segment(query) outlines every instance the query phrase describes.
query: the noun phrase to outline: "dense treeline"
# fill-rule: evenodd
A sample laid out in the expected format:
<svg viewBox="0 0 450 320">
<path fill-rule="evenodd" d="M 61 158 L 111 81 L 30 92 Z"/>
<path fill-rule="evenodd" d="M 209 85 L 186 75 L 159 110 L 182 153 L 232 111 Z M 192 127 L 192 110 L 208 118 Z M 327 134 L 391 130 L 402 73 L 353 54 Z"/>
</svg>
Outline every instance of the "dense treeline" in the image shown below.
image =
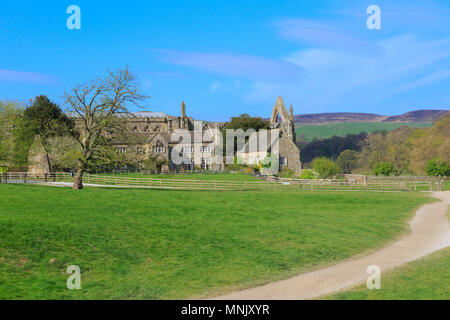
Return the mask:
<svg viewBox="0 0 450 320">
<path fill-rule="evenodd" d="M 322 157 L 326 157 L 331 159 L 336 160 L 343 151 L 348 150 L 361 151 L 362 146 L 362 142 L 367 138 L 367 133 L 362 132 L 358 134 L 349 134 L 344 137 L 334 136 L 330 138 L 324 139 L 316 139 L 309 143 L 299 143 L 299 147 L 301 151 L 302 161 L 307 163 L 311 162 L 315 158 Z"/>
<path fill-rule="evenodd" d="M 420 175 L 426 174 L 433 175 L 450 175 L 450 111 L 444 115 L 429 128 L 423 128 L 417 129 L 405 126 L 400 127 L 390 132 L 361 133 L 357 135 L 350 134 L 344 137 L 335 137 L 315 141 L 305 144 L 300 144 L 302 162 L 308 167 L 313 167 L 314 159 L 325 157 L 335 162 L 341 173 L 357 173 L 389 175 L 413 174 Z"/>
</svg>

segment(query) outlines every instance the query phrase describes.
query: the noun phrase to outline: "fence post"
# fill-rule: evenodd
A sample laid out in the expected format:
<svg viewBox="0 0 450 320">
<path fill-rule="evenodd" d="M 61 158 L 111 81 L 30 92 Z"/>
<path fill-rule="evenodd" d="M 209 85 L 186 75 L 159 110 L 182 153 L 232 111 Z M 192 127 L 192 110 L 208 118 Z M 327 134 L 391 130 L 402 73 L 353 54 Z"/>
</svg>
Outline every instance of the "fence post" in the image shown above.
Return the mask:
<svg viewBox="0 0 450 320">
<path fill-rule="evenodd" d="M 44 173 L 44 180 L 47 184 L 48 180 L 48 173 Z"/>
<path fill-rule="evenodd" d="M 24 173 L 24 183 L 27 183 L 27 173 Z"/>
<path fill-rule="evenodd" d="M 431 191 L 433 191 L 433 185 L 431 181 L 429 182 L 430 190 Z"/>
</svg>

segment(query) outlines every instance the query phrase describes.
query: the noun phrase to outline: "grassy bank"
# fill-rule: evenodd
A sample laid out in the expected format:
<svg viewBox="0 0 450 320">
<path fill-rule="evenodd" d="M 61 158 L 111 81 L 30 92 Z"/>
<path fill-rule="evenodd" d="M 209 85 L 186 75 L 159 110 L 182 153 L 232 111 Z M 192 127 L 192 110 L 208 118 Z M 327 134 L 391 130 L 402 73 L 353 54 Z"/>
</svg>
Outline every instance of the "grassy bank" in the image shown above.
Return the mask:
<svg viewBox="0 0 450 320">
<path fill-rule="evenodd" d="M 71 189 L 28 185 L 0 185 L 0 299 L 165 299 L 198 297 L 259 284 L 348 258 L 354 255 L 380 246 L 407 231 L 407 221 L 418 206 L 429 201 L 425 194 L 401 193 L 327 192 L 230 192 L 146 190 L 87 188 L 78 192 Z M 79 265 L 82 273 L 82 290 L 67 290 L 65 269 L 70 265 Z"/>
<path fill-rule="evenodd" d="M 334 299 L 359 300 L 401 300 L 405 299 L 412 300 L 446 300 L 450 299 L 450 276 L 449 272 L 450 260 L 450 247 L 449 247 L 414 262 L 412 262 L 403 267 L 398 268 L 391 272 L 382 275 L 381 282 L 381 289 L 377 290 L 370 290 L 364 285 L 351 290 L 336 294 L 327 298 Z"/>
</svg>

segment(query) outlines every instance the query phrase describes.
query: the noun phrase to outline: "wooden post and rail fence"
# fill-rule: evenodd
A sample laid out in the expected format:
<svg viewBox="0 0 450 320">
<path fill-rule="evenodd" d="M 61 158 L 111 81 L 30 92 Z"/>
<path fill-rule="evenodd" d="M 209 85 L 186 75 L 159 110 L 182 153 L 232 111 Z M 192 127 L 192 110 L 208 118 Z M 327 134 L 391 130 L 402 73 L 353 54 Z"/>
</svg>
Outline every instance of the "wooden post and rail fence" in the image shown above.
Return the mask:
<svg viewBox="0 0 450 320">
<path fill-rule="evenodd" d="M 165 178 L 148 176 L 140 177 L 113 175 L 106 175 L 85 173 L 83 177 L 83 183 L 89 185 L 145 188 L 166 189 L 195 190 L 228 190 L 232 191 L 257 190 L 326 190 L 359 191 L 403 191 L 407 192 L 416 191 L 444 191 L 444 180 L 419 181 L 409 180 L 398 181 L 392 180 L 369 180 L 364 182 L 360 182 L 337 179 L 292 179 L 273 177 L 267 177 L 258 181 L 243 181 L 221 180 L 206 179 L 200 180 L 176 178 Z M 64 183 L 69 184 L 73 182 L 73 174 L 61 172 L 42 174 L 34 174 L 23 172 L 9 172 L 0 175 L 0 183 Z"/>
</svg>

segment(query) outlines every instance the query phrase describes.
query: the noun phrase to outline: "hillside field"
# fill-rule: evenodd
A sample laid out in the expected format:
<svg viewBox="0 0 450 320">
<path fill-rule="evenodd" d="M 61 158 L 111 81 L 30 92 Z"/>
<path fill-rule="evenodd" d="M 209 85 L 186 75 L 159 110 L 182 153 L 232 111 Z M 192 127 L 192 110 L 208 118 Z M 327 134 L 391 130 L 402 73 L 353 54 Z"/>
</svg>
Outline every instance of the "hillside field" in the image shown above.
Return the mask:
<svg viewBox="0 0 450 320">
<path fill-rule="evenodd" d="M 330 137 L 334 135 L 339 136 L 344 136 L 348 134 L 357 134 L 361 132 L 369 133 L 381 130 L 391 131 L 397 128 L 405 125 L 407 126 L 420 128 L 425 127 L 430 127 L 433 125 L 429 123 L 402 123 L 366 122 L 361 122 L 357 123 L 344 123 L 322 124 L 302 124 L 296 123 L 296 132 L 298 142 L 303 135 L 304 141 L 311 141 L 315 138 L 321 139 Z"/>
<path fill-rule="evenodd" d="M 450 299 L 450 277 L 449 273 L 450 259 L 450 246 L 430 255 L 401 267 L 395 269 L 381 276 L 381 289 L 377 290 L 369 290 L 366 285 L 362 285 L 355 288 L 326 297 L 326 299 L 347 300 L 446 300 Z"/>
<path fill-rule="evenodd" d="M 384 245 L 408 231 L 408 221 L 417 207 L 432 200 L 426 194 L 412 193 L 261 191 L 232 192 L 89 188 L 78 191 L 67 188 L 27 185 L 2 184 L 0 190 L 0 299 L 170 299 L 203 297 L 261 284 L 336 262 Z M 78 265 L 81 269 L 81 290 L 66 289 L 67 266 Z"/>
</svg>

